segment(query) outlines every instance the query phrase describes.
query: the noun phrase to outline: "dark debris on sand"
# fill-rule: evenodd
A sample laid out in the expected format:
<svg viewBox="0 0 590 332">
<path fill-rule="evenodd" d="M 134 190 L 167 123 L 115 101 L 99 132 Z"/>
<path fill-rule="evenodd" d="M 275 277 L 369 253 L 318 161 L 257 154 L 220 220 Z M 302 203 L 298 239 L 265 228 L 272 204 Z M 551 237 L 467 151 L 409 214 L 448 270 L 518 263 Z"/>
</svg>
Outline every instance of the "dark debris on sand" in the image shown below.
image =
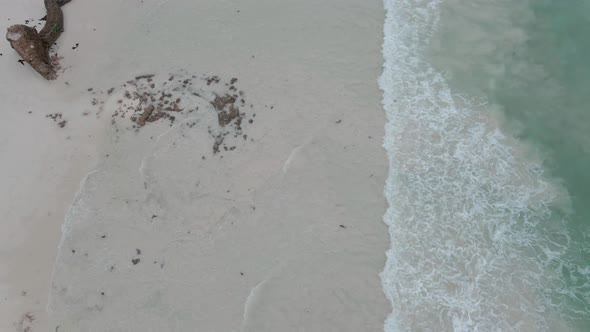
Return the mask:
<svg viewBox="0 0 590 332">
<path fill-rule="evenodd" d="M 245 142 L 247 135 L 242 133 L 242 127 L 245 122 L 252 124 L 253 120 L 244 121 L 246 113 L 240 110 L 246 105 L 245 93 L 237 87 L 238 79 L 234 77 L 225 82 L 218 76 L 175 75 L 171 74 L 158 81 L 155 74 L 141 74 L 121 85 L 123 94 L 116 102 L 116 108 L 111 115 L 111 123 L 114 125 L 125 119 L 130 120 L 132 124 L 131 129 L 136 131 L 155 122 L 166 120 L 172 126 L 179 115 L 194 112 L 200 108 L 196 105 L 191 105 L 190 100 L 195 97 L 208 101 L 217 116 L 218 128 L 209 128 L 209 133 L 213 139 L 212 153 L 216 154 L 222 151 L 234 151 L 237 147 L 225 145 L 226 137 L 243 138 Z M 110 88 L 104 92 L 93 88 L 89 88 L 86 90 L 94 95 L 112 96 L 116 88 Z M 93 97 L 92 105 L 100 108 L 99 113 L 103 110 L 104 102 Z M 187 123 L 188 128 L 192 128 L 196 123 Z M 214 97 L 206 97 L 201 94 L 209 95 L 213 94 Z M 249 109 L 253 108 L 250 103 Z"/>
<path fill-rule="evenodd" d="M 46 115 L 46 118 L 52 119 L 60 128 L 64 128 L 66 126 L 67 122 L 67 120 L 63 119 L 63 117 L 62 113 L 52 113 Z"/>
</svg>

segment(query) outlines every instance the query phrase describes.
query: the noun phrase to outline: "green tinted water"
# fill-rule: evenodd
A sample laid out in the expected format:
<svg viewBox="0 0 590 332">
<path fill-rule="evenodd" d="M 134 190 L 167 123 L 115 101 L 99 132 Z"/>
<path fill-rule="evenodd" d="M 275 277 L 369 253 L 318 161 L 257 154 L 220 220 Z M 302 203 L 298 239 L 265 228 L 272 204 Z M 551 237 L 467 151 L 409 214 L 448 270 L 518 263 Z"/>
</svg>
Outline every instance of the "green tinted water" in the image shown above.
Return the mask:
<svg viewBox="0 0 590 332">
<path fill-rule="evenodd" d="M 553 289 L 554 297 L 563 304 L 561 315 L 582 330 L 590 330 L 590 157 L 590 0 L 485 1 L 449 0 L 443 2 L 439 29 L 433 41 L 429 56 L 436 67 L 446 72 L 454 92 L 480 97 L 499 110 L 504 120 L 504 129 L 517 137 L 535 150 L 543 157 L 546 175 L 562 185 L 567 192 L 563 198 L 568 203 L 554 207 L 554 220 L 565 220 L 565 226 L 571 238 L 563 259 L 554 263 L 561 274 L 562 284 Z"/>
<path fill-rule="evenodd" d="M 508 118 L 521 124 L 521 136 L 539 147 L 547 156 L 545 164 L 551 175 L 562 180 L 571 200 L 572 208 L 567 225 L 573 241 L 569 245 L 571 264 L 562 267 L 565 289 L 572 291 L 566 311 L 568 315 L 578 317 L 587 323 L 590 307 L 588 301 L 590 287 L 587 283 L 590 263 L 590 252 L 588 248 L 588 231 L 590 224 L 590 66 L 588 62 L 590 51 L 590 2 L 577 0 L 570 1 L 547 0 L 535 2 L 531 8 L 535 19 L 525 26 L 529 37 L 514 65 L 525 61 L 538 67 L 546 75 L 540 79 L 525 81 L 521 88 L 511 82 L 522 82 L 519 77 L 510 71 L 501 79 L 496 89 L 490 91 L 493 100 L 502 105 Z"/>
</svg>

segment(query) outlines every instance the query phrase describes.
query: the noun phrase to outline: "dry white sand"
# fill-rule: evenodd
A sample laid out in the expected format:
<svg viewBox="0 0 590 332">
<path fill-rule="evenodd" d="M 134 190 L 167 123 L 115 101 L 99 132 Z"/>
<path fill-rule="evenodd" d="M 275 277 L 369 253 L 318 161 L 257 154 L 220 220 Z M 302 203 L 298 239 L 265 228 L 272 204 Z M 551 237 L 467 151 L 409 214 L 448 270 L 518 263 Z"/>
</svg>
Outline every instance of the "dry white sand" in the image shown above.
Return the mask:
<svg viewBox="0 0 590 332">
<path fill-rule="evenodd" d="M 16 53 L 4 42 L 0 48 L 2 120 L 0 135 L 0 208 L 0 330 L 65 331 L 382 331 L 389 310 L 379 280 L 388 244 L 387 228 L 381 221 L 385 206 L 382 190 L 388 164 L 381 146 L 384 121 L 376 79 L 380 73 L 383 12 L 381 1 L 257 1 L 169 1 L 155 0 L 83 2 L 73 1 L 65 7 L 66 31 L 58 41 L 66 69 L 55 82 L 45 82 L 29 67 L 19 65 Z M 121 85 L 138 74 L 157 73 L 156 82 L 174 72 L 175 78 L 164 90 L 181 95 L 176 79 L 195 76 L 193 88 L 200 96 L 182 95 L 184 105 L 201 109 L 179 116 L 172 126 L 161 120 L 134 132 L 128 117 L 111 124 L 111 116 L 126 88 Z M 243 129 L 248 139 L 228 137 L 225 143 L 237 149 L 213 154 L 211 134 L 219 130 L 211 102 L 213 92 L 222 93 L 233 76 L 247 103 L 240 109 L 247 114 Z M 3 2 L 0 13 L 1 28 L 43 15 L 41 1 Z M 45 115 L 59 111 L 68 122 L 63 129 Z M 221 82 L 208 85 L 200 77 L 220 76 Z M 97 118 L 98 106 L 91 105 L 92 98 L 106 102 Z M 65 232 L 60 242 L 60 226 L 65 219 Z M 103 92 L 114 86 L 112 96 Z"/>
</svg>

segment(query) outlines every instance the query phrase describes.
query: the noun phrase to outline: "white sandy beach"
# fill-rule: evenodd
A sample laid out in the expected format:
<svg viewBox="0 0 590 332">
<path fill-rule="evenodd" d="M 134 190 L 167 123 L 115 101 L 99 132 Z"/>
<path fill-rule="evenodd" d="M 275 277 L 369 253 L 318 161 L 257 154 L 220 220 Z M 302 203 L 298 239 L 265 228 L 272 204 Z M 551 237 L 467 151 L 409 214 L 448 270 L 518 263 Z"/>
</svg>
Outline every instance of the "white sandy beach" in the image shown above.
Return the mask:
<svg viewBox="0 0 590 332">
<path fill-rule="evenodd" d="M 56 81 L 47 82 L 27 66 L 22 66 L 7 42 L 0 43 L 2 119 L 0 134 L 0 331 L 122 331 L 380 331 L 389 309 L 378 274 L 383 268 L 388 241 L 387 229 L 381 220 L 387 206 L 382 192 L 388 164 L 381 146 L 385 118 L 377 79 L 381 71 L 383 8 L 381 1 L 255 1 L 155 0 L 83 2 L 75 0 L 64 6 L 65 31 L 58 41 L 63 70 Z M 162 92 L 180 96 L 183 109 L 196 108 L 193 113 L 181 112 L 170 126 L 170 121 L 156 121 L 136 131 L 128 116 L 111 121 L 126 90 L 141 89 L 124 83 L 141 74 L 155 74 L 154 82 Z M 227 93 L 229 84 L 243 92 L 243 133 L 230 132 L 218 154 L 212 152 L 213 134 L 220 132 L 212 102 L 215 94 Z M 43 1 L 2 2 L 0 6 L 1 28 L 44 16 Z M 191 87 L 182 88 L 182 80 L 191 78 Z M 45 116 L 61 112 L 57 122 Z M 220 82 L 206 83 L 214 75 Z M 68 120 L 62 129 L 58 121 Z"/>
</svg>

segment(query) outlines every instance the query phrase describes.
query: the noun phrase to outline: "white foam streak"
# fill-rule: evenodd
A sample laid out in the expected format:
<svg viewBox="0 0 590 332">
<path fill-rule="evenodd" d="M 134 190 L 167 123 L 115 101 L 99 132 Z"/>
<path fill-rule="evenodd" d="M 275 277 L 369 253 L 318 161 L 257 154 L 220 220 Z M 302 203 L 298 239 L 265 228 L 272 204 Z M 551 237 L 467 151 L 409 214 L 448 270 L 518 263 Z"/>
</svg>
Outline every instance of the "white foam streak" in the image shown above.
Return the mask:
<svg viewBox="0 0 590 332">
<path fill-rule="evenodd" d="M 79 184 L 79 188 L 74 197 L 71 204 L 71 209 L 67 213 L 61 226 L 61 231 L 62 235 L 59 242 L 58 247 L 58 254 L 56 258 L 53 266 L 52 275 L 51 279 L 53 280 L 54 276 L 55 276 L 60 254 L 62 251 L 64 243 L 69 236 L 71 236 L 71 229 L 76 216 L 83 207 L 83 203 L 84 194 L 83 194 L 89 178 L 94 174 L 98 172 L 98 169 L 96 169 L 91 171 L 83 177 Z M 49 313 L 51 310 L 50 306 L 52 293 L 50 291 L 47 307 L 46 309 Z"/>
<path fill-rule="evenodd" d="M 559 188 L 544 179 L 540 160 L 530 156 L 522 145 L 502 133 L 491 114 L 477 110 L 484 104 L 470 100 L 468 96 L 453 96 L 442 73 L 438 72 L 422 57 L 438 24 L 441 1 L 417 0 L 384 0 L 387 12 L 383 50 L 385 65 L 379 84 L 383 92 L 383 103 L 388 119 L 384 144 L 389 156 L 390 172 L 386 182 L 385 194 L 390 206 L 383 219 L 389 227 L 391 246 L 385 268 L 381 275 L 385 293 L 392 305 L 392 312 L 385 324 L 385 331 L 486 331 L 547 330 L 554 310 L 550 297 L 544 291 L 559 279 L 549 267 L 564 253 L 564 235 L 559 230 L 548 236 L 541 236 L 538 228 L 552 217 L 549 207 L 560 193 Z"/>
</svg>

